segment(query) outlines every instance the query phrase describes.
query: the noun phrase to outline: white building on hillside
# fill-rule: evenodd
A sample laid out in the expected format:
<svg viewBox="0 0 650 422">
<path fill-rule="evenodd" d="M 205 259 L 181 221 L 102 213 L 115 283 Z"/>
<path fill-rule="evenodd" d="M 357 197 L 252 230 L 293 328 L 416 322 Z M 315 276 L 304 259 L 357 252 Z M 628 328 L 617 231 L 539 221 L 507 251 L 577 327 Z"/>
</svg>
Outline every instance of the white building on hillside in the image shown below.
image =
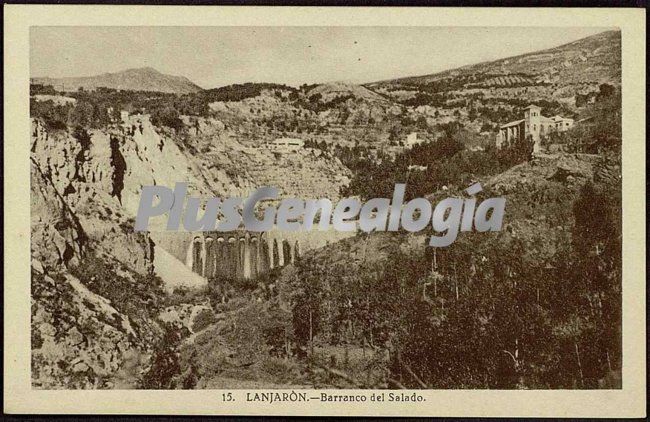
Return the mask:
<svg viewBox="0 0 650 422">
<path fill-rule="evenodd" d="M 569 118 L 565 118 L 558 115 L 557 115 L 549 119 L 555 123 L 553 127 L 556 131 L 560 132 L 564 132 L 570 128 L 574 125 L 574 119 Z"/>
<path fill-rule="evenodd" d="M 287 152 L 301 150 L 304 146 L 304 141 L 300 139 L 294 138 L 279 138 L 267 144 L 267 148 L 278 151 L 283 152 Z"/>
<path fill-rule="evenodd" d="M 125 110 L 121 110 L 120 113 L 121 120 L 124 124 L 125 123 L 128 121 L 129 117 L 129 112 Z"/>
<path fill-rule="evenodd" d="M 407 148 L 411 148 L 416 145 L 420 144 L 425 141 L 422 139 L 418 138 L 418 133 L 416 132 L 411 132 L 406 138 L 405 145 Z"/>
<path fill-rule="evenodd" d="M 524 109 L 524 118 L 520 120 L 514 121 L 500 126 L 499 132 L 496 139 L 496 144 L 497 148 L 505 147 L 514 143 L 528 139 L 530 137 L 534 143 L 533 152 L 541 152 L 541 138 L 553 132 L 564 132 L 573 126 L 575 120 L 568 118 L 564 118 L 558 115 L 550 118 L 541 115 L 541 108 L 535 105 L 530 105 Z"/>
</svg>

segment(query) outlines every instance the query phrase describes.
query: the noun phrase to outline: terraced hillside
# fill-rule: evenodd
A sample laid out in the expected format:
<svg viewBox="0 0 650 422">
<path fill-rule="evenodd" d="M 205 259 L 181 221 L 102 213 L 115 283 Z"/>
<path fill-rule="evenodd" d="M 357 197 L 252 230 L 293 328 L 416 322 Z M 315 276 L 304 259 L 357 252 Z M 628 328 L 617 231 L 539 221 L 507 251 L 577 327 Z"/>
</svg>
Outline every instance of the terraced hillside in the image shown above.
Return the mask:
<svg viewBox="0 0 650 422">
<path fill-rule="evenodd" d="M 621 66 L 621 36 L 620 31 L 608 31 L 557 47 L 545 50 L 502 59 L 495 61 L 471 65 L 430 75 L 405 78 L 367 84 L 368 88 L 389 92 L 396 89 L 419 88 L 437 88 L 436 92 L 453 91 L 461 91 L 466 88 L 483 84 L 487 86 L 498 81 L 495 85 L 507 86 L 517 84 L 528 86 L 547 85 L 551 94 L 560 88 L 571 87 L 575 89 L 585 86 L 607 83 L 616 85 L 620 84 Z"/>
<path fill-rule="evenodd" d="M 444 110 L 450 110 L 461 123 L 478 131 L 493 130 L 497 125 L 518 119 L 524 107 L 533 102 L 542 106 L 544 115 L 559 114 L 568 117 L 578 117 L 584 104 L 582 98 L 596 95 L 601 85 L 605 84 L 614 88 L 620 86 L 621 74 L 621 35 L 619 31 L 608 31 L 557 47 L 541 51 L 463 67 L 434 74 L 370 83 L 364 86 L 399 103 L 420 108 L 427 116 L 427 121 L 431 124 L 440 123 Z"/>
</svg>

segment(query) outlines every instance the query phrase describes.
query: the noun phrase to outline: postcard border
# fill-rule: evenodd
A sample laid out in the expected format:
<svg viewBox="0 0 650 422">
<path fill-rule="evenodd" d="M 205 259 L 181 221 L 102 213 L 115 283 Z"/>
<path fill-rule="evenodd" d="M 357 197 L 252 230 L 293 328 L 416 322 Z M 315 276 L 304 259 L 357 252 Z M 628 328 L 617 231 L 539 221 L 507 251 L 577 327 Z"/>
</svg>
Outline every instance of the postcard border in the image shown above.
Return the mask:
<svg viewBox="0 0 650 422">
<path fill-rule="evenodd" d="M 646 415 L 645 231 L 645 11 L 641 9 L 586 9 L 424 8 L 229 7 L 137 6 L 73 6 L 5 5 L 4 150 L 5 225 L 4 348 L 4 409 L 6 413 L 138 414 L 312 415 L 453 416 L 530 416 L 641 417 Z M 619 390 L 504 391 L 484 390 L 417 390 L 427 398 L 425 405 L 369 404 L 346 404 L 300 403 L 271 405 L 244 402 L 222 403 L 217 399 L 224 390 L 122 391 L 45 391 L 31 389 L 30 364 L 30 292 L 29 145 L 26 139 L 29 132 L 29 26 L 56 25 L 140 26 L 145 25 L 186 26 L 285 26 L 501 26 L 505 21 L 517 26 L 529 21 L 534 26 L 587 26 L 620 27 L 622 32 L 623 163 L 623 388 Z M 359 390 L 335 390 L 338 394 Z"/>
</svg>

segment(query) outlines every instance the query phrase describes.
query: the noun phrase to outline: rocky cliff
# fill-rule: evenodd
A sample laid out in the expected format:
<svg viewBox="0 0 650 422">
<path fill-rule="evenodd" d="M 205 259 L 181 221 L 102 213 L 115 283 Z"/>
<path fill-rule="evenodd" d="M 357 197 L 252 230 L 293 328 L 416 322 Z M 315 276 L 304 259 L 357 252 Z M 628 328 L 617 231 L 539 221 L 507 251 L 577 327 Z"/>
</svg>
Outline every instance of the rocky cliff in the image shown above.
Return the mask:
<svg viewBox="0 0 650 422">
<path fill-rule="evenodd" d="M 119 383 L 120 371 L 129 366 L 131 372 L 142 370 L 153 345 L 162 332 L 157 317 L 158 307 L 164 298 L 162 280 L 155 275 L 155 244 L 147 233 L 134 233 L 133 223 L 138 204 L 138 196 L 142 186 L 159 183 L 173 186 L 174 181 L 189 181 L 194 192 L 207 193 L 210 188 L 192 172 L 193 165 L 174 143 L 157 134 L 147 120 L 134 119 L 117 126 L 101 130 L 49 131 L 38 119 L 32 122 L 32 264 L 33 383 L 38 388 L 110 388 Z M 138 378 L 131 374 L 125 377 L 133 384 Z"/>
<path fill-rule="evenodd" d="M 153 243 L 146 234 L 135 234 L 129 227 L 129 218 L 122 210 L 113 191 L 120 169 L 111 163 L 111 147 L 107 142 L 105 152 L 100 141 L 92 145 L 86 133 L 49 132 L 38 122 L 34 120 L 32 138 L 31 187 L 32 253 L 32 347 L 33 385 L 38 388 L 107 388 L 115 386 L 115 374 L 123 366 L 126 356 L 142 356 L 145 360 L 152 341 L 159 335 L 160 329 L 154 319 L 156 304 L 160 299 L 160 282 L 153 274 Z"/>
<path fill-rule="evenodd" d="M 152 221 L 151 233 L 134 233 L 133 226 L 142 187 L 148 185 L 174 186 L 175 182 L 188 182 L 191 196 L 243 196 L 264 183 L 279 186 L 284 196 L 337 196 L 340 186 L 347 182 L 345 168 L 336 160 L 329 158 L 318 159 L 316 152 L 302 151 L 290 156 L 280 156 L 263 149 L 246 147 L 227 133 L 223 124 L 213 119 L 194 120 L 187 118 L 187 131 L 180 133 L 154 126 L 147 115 L 132 115 L 125 121 L 100 129 L 53 130 L 37 118 L 32 121 L 31 165 L 33 385 L 37 388 L 133 388 L 147 366 L 152 350 L 164 331 L 159 315 L 164 308 L 166 293 L 179 286 L 204 287 L 208 281 L 184 267 L 185 251 L 179 245 L 187 241 L 187 233 L 168 234 L 160 231 L 165 220 Z M 305 182 L 298 185 L 297 177 Z"/>
</svg>

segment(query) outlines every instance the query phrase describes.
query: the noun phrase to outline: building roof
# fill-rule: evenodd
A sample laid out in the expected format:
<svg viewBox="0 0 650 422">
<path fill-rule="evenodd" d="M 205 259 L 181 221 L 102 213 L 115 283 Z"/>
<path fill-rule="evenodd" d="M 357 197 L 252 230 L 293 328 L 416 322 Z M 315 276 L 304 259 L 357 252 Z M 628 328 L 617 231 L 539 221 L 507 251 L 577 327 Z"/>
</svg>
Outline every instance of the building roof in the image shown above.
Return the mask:
<svg viewBox="0 0 650 422">
<path fill-rule="evenodd" d="M 512 126 L 515 126 L 520 124 L 525 121 L 525 119 L 521 119 L 516 121 L 510 122 L 500 126 L 500 128 L 504 128 Z"/>
<path fill-rule="evenodd" d="M 542 108 L 534 104 L 530 104 L 530 105 L 524 108 L 524 110 L 533 108 L 537 109 L 541 109 Z"/>
<path fill-rule="evenodd" d="M 573 121 L 573 119 L 564 117 L 557 115 L 555 116 L 554 116 L 550 119 L 554 122 L 558 122 Z"/>
</svg>

